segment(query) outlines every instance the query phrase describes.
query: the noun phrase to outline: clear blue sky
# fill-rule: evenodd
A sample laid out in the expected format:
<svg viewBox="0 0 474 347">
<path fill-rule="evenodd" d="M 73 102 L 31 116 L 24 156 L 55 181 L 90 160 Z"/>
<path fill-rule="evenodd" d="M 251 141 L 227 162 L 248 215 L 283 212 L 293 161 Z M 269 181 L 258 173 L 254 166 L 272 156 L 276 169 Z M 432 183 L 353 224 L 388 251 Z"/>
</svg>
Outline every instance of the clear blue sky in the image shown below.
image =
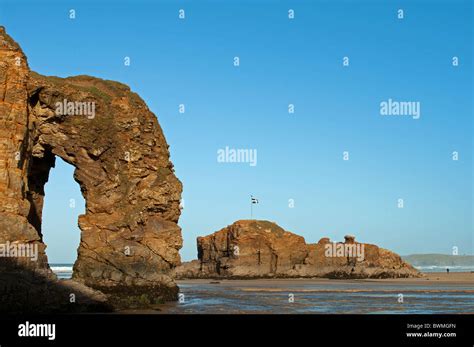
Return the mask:
<svg viewBox="0 0 474 347">
<path fill-rule="evenodd" d="M 0 22 L 26 52 L 31 69 L 46 75 L 67 76 L 85 74 L 124 82 L 142 97 L 157 116 L 166 136 L 177 175 L 184 185 L 185 208 L 179 223 L 183 230 L 184 246 L 181 252 L 184 261 L 197 257 L 195 237 L 213 232 L 239 219 L 249 218 L 251 193 L 261 201 L 254 209 L 255 218 L 271 220 L 313 242 L 325 236 L 338 241 L 346 234 L 354 234 L 359 241 L 373 243 L 400 253 L 449 253 L 455 245 L 461 254 L 473 252 L 473 141 L 473 69 L 473 1 L 113 1 L 0 1 Z M 78 185 L 72 178 L 73 169 L 59 159 L 46 187 L 44 230 L 50 262 L 73 262 L 80 237 L 76 216 L 84 211 Z M 379 103 L 390 98 L 401 101 L 420 101 L 422 118 L 414 120 L 409 117 L 384 117 L 379 114 Z M 224 147 L 257 149 L 258 165 L 217 163 L 217 150 Z M 405 20 L 396 19 L 398 8 L 404 8 Z M 186 10 L 186 20 L 178 20 L 179 8 Z M 240 56 L 241 67 L 233 67 L 233 56 Z M 295 9 L 295 20 L 289 20 L 287 14 L 289 8 Z M 350 161 L 342 161 L 342 151 L 350 151 Z M 69 9 L 76 9 L 76 20 L 69 20 Z M 452 67 L 452 56 L 459 56 L 459 67 Z M 343 56 L 351 58 L 349 67 L 342 67 Z M 131 57 L 131 67 L 123 66 L 124 56 Z M 76 199 L 78 205 L 74 210 L 69 207 L 70 198 Z M 288 103 L 295 104 L 295 114 L 288 114 Z M 451 160 L 452 151 L 459 151 L 459 161 Z M 397 208 L 398 198 L 404 198 L 404 209 Z M 181 102 L 187 108 L 183 115 L 177 111 Z M 288 208 L 288 199 L 295 199 L 295 208 Z"/>
</svg>

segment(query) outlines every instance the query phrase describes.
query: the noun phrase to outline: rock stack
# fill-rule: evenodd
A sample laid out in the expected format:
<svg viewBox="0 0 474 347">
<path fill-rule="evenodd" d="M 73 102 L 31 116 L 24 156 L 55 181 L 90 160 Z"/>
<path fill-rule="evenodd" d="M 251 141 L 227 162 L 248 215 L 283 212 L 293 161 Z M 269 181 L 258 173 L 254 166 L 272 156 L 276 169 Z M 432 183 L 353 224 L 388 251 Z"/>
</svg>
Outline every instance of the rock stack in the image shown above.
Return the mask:
<svg viewBox="0 0 474 347">
<path fill-rule="evenodd" d="M 180 279 L 191 278 L 287 278 L 310 277 L 345 278 L 384 278 L 419 277 L 419 272 L 410 265 L 402 260 L 399 255 L 371 244 L 357 243 L 354 236 L 347 235 L 344 242 L 334 243 L 327 238 L 323 238 L 316 244 L 306 244 L 304 238 L 281 228 L 276 224 L 268 221 L 250 220 L 240 220 L 210 235 L 197 238 L 198 259 L 191 262 L 184 263 L 173 270 L 175 277 Z"/>
</svg>

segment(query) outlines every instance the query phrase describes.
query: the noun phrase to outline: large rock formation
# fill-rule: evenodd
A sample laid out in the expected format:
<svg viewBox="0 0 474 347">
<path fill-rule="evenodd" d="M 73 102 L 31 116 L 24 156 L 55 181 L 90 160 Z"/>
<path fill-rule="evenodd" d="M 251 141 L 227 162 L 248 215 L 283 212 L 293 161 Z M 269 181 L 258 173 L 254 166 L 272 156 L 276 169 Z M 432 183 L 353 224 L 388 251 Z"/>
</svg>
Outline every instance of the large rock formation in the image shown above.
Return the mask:
<svg viewBox="0 0 474 347">
<path fill-rule="evenodd" d="M 39 245 L 39 258 L 35 262 L 17 257 L 18 262 L 32 272 L 50 278 L 54 277 L 48 267 L 41 227 L 44 187 L 57 156 L 75 167 L 74 178 L 79 184 L 86 203 L 86 213 L 79 217 L 81 240 L 72 278 L 89 286 L 131 301 L 134 297 L 152 302 L 175 299 L 179 290 L 167 273 L 180 263 L 179 250 L 182 244 L 181 231 L 177 223 L 180 213 L 179 207 L 182 185 L 175 175 L 169 156 L 168 146 L 156 118 L 140 97 L 123 84 L 86 76 L 63 78 L 42 76 L 29 70 L 26 58 L 19 46 L 0 27 L 0 201 L 0 243 Z"/>
<path fill-rule="evenodd" d="M 293 271 L 295 264 L 302 264 L 307 256 L 306 244 L 304 238 L 284 230 L 276 224 L 266 221 L 238 221 L 233 224 L 211 235 L 197 238 L 198 250 L 198 257 L 202 264 L 202 271 L 209 273 L 215 272 L 225 277 L 251 277 L 284 276 Z"/>
<path fill-rule="evenodd" d="M 418 271 L 404 261 L 397 254 L 370 244 L 357 243 L 353 236 L 345 236 L 345 242 L 333 243 L 327 238 L 323 238 L 316 244 L 306 244 L 304 238 L 284 230 L 274 223 L 266 221 L 248 220 L 241 220 L 210 235 L 197 238 L 198 259 L 181 265 L 173 270 L 175 278 L 214 278 L 317 277 L 342 278 L 383 278 L 412 277 L 419 276 Z"/>
</svg>

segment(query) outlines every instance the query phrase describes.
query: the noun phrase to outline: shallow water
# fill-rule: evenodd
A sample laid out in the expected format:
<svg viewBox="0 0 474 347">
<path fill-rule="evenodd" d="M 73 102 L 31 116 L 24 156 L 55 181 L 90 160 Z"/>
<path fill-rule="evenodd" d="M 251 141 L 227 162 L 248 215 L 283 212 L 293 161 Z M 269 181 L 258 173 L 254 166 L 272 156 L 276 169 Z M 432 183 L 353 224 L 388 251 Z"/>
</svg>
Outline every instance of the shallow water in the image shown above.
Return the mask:
<svg viewBox="0 0 474 347">
<path fill-rule="evenodd" d="M 215 314 L 224 313 L 271 313 L 275 314 L 312 313 L 337 314 L 362 313 L 366 314 L 379 313 L 410 313 L 423 314 L 474 313 L 474 285 L 469 284 L 443 283 L 418 284 L 398 282 L 381 283 L 376 281 L 364 280 L 351 281 L 318 279 L 316 280 L 268 280 L 222 281 L 215 283 L 211 281 L 178 281 L 183 302 L 167 304 L 163 311 L 167 313 Z M 60 280 L 70 278 L 72 274 L 72 264 L 50 264 Z M 399 302 L 400 298 L 399 294 L 403 294 L 403 302 Z M 290 302 L 290 294 L 293 294 L 294 301 Z"/>
<path fill-rule="evenodd" d="M 70 279 L 72 276 L 73 269 L 73 265 L 71 264 L 63 264 L 59 263 L 57 264 L 50 264 L 51 270 L 57 275 L 58 279 Z"/>
<path fill-rule="evenodd" d="M 179 282 L 180 291 L 184 296 L 181 303 L 171 304 L 165 313 L 261 313 L 284 314 L 305 313 L 339 314 L 408 313 L 422 314 L 441 313 L 474 313 L 474 290 L 473 286 L 451 285 L 427 285 L 383 284 L 363 281 L 338 283 L 334 281 L 325 283 L 305 281 L 301 284 L 282 281 L 273 285 L 264 280 L 262 285 L 258 280 L 241 285 L 242 281 L 237 285 L 231 283 L 207 284 L 201 283 Z M 403 294 L 403 302 L 401 302 L 399 294 Z"/>
<path fill-rule="evenodd" d="M 443 273 L 447 271 L 445 270 L 449 268 L 450 272 L 469 272 L 474 271 L 474 266 L 448 266 L 429 265 L 425 266 L 414 266 L 415 268 L 421 272 L 441 272 Z"/>
</svg>

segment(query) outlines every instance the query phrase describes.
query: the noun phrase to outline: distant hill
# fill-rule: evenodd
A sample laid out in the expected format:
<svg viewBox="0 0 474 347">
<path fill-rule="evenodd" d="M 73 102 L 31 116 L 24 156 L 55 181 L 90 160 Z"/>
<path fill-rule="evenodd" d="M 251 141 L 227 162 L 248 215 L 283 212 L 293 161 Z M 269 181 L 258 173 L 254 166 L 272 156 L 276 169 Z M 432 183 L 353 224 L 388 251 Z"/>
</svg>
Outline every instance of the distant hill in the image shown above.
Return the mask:
<svg viewBox="0 0 474 347">
<path fill-rule="evenodd" d="M 412 255 L 402 256 L 402 259 L 414 266 L 474 266 L 474 255 L 458 255 L 436 254 L 414 254 Z"/>
</svg>

